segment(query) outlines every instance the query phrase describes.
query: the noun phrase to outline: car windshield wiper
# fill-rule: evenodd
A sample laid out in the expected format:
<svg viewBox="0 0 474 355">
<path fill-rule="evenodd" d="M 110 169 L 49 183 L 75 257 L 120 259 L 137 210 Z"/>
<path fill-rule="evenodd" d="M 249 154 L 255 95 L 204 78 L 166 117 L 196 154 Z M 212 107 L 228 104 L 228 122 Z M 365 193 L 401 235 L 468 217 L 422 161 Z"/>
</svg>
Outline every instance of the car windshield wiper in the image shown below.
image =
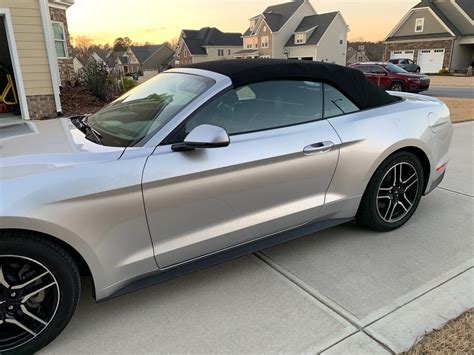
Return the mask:
<svg viewBox="0 0 474 355">
<path fill-rule="evenodd" d="M 102 145 L 104 145 L 103 141 L 102 140 L 102 135 L 95 129 L 93 127 L 90 123 L 87 122 L 87 120 L 89 116 L 84 116 L 84 118 L 83 118 L 79 121 L 81 125 L 84 129 L 85 134 L 86 132 L 86 137 L 90 134 L 93 136 L 96 142 Z"/>
</svg>

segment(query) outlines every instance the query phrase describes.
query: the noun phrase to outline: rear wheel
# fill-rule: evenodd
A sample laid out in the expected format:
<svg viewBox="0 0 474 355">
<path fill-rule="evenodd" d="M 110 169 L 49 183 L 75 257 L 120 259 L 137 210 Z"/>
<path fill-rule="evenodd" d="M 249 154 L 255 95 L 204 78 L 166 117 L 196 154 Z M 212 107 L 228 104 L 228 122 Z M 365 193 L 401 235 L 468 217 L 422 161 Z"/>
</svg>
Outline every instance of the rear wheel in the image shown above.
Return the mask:
<svg viewBox="0 0 474 355">
<path fill-rule="evenodd" d="M 80 292 L 80 278 L 78 269 L 70 256 L 60 245 L 48 240 L 44 240 L 25 232 L 10 232 L 0 237 L 0 353 L 8 352 L 21 353 L 32 353 L 42 348 L 54 339 L 66 326 L 73 314 L 78 303 Z"/>
<path fill-rule="evenodd" d="M 422 196 L 424 183 L 423 169 L 419 160 L 414 154 L 407 152 L 400 152 L 394 154 L 382 163 L 370 181 L 362 200 L 357 217 L 358 221 L 374 230 L 381 231 L 388 231 L 398 228 L 408 221 L 416 210 Z"/>
<path fill-rule="evenodd" d="M 404 85 L 400 82 L 395 82 L 391 84 L 389 88 L 390 91 L 404 91 Z"/>
<path fill-rule="evenodd" d="M 416 73 L 420 73 L 420 68 L 417 68 L 416 71 Z"/>
</svg>

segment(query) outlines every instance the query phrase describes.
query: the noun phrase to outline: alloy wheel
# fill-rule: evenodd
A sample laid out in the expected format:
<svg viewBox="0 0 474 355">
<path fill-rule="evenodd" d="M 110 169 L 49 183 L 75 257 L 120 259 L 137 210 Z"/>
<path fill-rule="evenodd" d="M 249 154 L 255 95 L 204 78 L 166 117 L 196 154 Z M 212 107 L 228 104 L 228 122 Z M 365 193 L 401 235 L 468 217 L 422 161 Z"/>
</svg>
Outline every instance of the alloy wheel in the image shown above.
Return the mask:
<svg viewBox="0 0 474 355">
<path fill-rule="evenodd" d="M 385 221 L 391 223 L 397 222 L 404 218 L 411 210 L 416 200 L 419 189 L 419 179 L 418 174 L 414 166 L 407 162 L 401 162 L 390 168 L 384 176 L 379 186 L 377 194 L 377 210 L 380 217 Z"/>
<path fill-rule="evenodd" d="M 403 91 L 403 86 L 401 84 L 397 83 L 396 83 L 392 85 L 391 90 L 392 91 Z"/>
<path fill-rule="evenodd" d="M 0 255 L 0 352 L 14 349 L 31 341 L 47 328 L 54 317 L 59 306 L 60 296 L 59 286 L 57 280 L 48 268 L 36 261 L 26 257 L 15 255 Z"/>
</svg>

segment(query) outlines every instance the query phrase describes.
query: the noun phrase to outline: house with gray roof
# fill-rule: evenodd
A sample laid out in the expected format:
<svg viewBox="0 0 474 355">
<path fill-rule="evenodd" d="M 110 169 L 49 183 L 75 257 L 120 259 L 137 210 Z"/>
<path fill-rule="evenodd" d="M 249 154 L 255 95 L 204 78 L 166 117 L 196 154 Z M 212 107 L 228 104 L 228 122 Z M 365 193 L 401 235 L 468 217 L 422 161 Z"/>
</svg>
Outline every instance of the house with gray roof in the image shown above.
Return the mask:
<svg viewBox="0 0 474 355">
<path fill-rule="evenodd" d="M 437 73 L 442 69 L 454 72 L 464 72 L 474 63 L 474 0 L 423 0 L 410 9 L 407 13 L 386 37 L 384 42 L 385 46 L 384 59 L 406 58 L 411 59 L 420 66 L 423 73 Z"/>
<path fill-rule="evenodd" d="M 342 65 L 346 65 L 347 35 L 349 28 L 340 12 L 334 12 L 318 14 L 308 0 L 296 0 L 288 2 L 270 6 L 260 14 L 249 19 L 249 26 L 243 36 L 243 48 L 233 56 L 237 58 L 273 58 L 311 60 L 329 62 Z"/>
<path fill-rule="evenodd" d="M 186 29 L 181 31 L 175 58 L 175 64 L 177 67 L 206 61 L 232 59 L 234 54 L 242 48 L 242 33 L 225 33 L 214 27 L 205 27 L 198 30 L 190 30 Z"/>
<path fill-rule="evenodd" d="M 174 62 L 175 51 L 166 44 L 161 44 L 159 45 L 152 45 L 134 46 L 130 46 L 130 49 L 133 53 L 137 59 L 140 64 L 140 68 L 142 72 L 147 70 L 160 72 L 169 68 L 173 66 Z"/>
</svg>

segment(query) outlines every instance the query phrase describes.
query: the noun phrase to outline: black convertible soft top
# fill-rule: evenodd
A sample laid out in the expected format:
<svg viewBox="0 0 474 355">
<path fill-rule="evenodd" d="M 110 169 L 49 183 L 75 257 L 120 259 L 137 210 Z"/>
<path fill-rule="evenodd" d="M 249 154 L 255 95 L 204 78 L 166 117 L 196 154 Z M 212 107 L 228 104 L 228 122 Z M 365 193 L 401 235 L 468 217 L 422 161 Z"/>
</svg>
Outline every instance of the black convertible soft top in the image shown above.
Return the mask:
<svg viewBox="0 0 474 355">
<path fill-rule="evenodd" d="M 268 59 L 237 59 L 235 60 L 226 60 L 206 62 L 190 65 L 185 67 L 211 71 L 228 76 L 232 81 L 234 88 L 254 83 L 272 80 L 311 80 L 330 84 L 339 90 L 361 109 L 369 109 L 393 103 L 401 99 L 390 95 L 370 82 L 363 73 L 358 70 L 341 66 L 334 64 L 310 61 L 290 60 Z"/>
</svg>

